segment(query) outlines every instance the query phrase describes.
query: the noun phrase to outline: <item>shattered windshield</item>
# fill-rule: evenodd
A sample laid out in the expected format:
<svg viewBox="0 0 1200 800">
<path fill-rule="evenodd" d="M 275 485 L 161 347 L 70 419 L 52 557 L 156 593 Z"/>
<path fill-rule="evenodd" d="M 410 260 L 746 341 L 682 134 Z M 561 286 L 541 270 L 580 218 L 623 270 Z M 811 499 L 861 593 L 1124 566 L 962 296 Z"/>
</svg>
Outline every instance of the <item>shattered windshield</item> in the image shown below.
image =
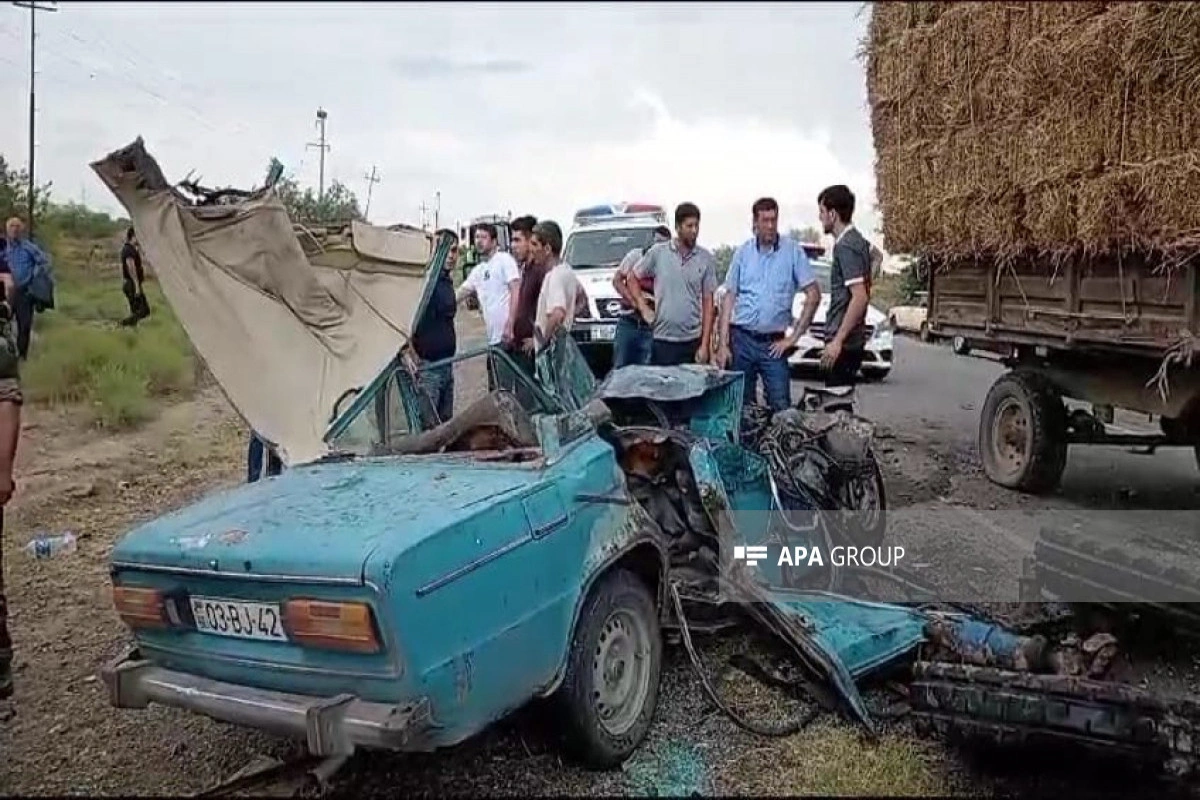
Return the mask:
<svg viewBox="0 0 1200 800">
<path fill-rule="evenodd" d="M 584 230 L 573 233 L 566 244 L 563 260 L 575 268 L 602 267 L 616 266 L 631 249 L 645 247 L 653 242 L 654 228 L 649 227 L 600 230 Z"/>
</svg>

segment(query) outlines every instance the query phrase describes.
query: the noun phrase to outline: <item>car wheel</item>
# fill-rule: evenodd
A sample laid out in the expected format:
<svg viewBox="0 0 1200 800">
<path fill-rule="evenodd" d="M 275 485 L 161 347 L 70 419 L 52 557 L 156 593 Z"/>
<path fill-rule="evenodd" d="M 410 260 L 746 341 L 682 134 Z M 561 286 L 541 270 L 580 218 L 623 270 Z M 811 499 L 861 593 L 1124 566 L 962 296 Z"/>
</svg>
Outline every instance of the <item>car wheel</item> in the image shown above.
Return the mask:
<svg viewBox="0 0 1200 800">
<path fill-rule="evenodd" d="M 602 577 L 586 601 L 572 638 L 564 684 L 559 691 L 569 748 L 588 768 L 607 769 L 623 764 L 642 742 L 651 724 L 656 708 L 661 677 L 662 637 L 654 599 L 644 583 L 626 570 L 617 570 Z"/>
<path fill-rule="evenodd" d="M 932 337 L 927 323 L 922 321 L 919 331 L 919 335 L 920 341 L 927 343 L 931 341 Z"/>
</svg>

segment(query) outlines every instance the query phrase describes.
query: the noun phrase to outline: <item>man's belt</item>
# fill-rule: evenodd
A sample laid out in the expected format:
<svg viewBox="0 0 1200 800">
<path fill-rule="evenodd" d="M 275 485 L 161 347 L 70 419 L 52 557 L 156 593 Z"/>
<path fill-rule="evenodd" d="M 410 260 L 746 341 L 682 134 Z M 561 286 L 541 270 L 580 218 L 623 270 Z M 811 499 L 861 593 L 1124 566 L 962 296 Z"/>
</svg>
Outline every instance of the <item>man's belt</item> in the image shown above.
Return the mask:
<svg viewBox="0 0 1200 800">
<path fill-rule="evenodd" d="M 772 342 L 784 336 L 785 332 L 781 331 L 777 332 L 760 333 L 741 326 L 733 325 L 733 329 L 751 338 L 756 341 L 763 342 Z"/>
</svg>

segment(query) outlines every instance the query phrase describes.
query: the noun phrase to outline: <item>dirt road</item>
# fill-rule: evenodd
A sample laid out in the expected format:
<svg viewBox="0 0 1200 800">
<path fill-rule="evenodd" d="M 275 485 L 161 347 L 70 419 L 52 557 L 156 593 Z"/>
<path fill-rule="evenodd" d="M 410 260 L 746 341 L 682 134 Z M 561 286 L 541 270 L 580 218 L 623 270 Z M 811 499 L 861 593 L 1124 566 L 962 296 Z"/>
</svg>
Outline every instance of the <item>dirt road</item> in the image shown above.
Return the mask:
<svg viewBox="0 0 1200 800">
<path fill-rule="evenodd" d="M 111 608 L 105 562 L 115 540 L 133 524 L 183 504 L 209 489 L 242 480 L 246 436 L 218 393 L 210 390 L 195 400 L 171 408 L 157 421 L 136 435 L 100 436 L 59 413 L 30 412 L 18 464 L 19 497 L 9 511 L 5 548 L 17 659 L 16 717 L 0 725 L 0 792 L 27 794 L 189 793 L 227 776 L 259 754 L 283 755 L 294 745 L 169 709 L 123 712 L 110 709 L 95 675 L 102 663 L 122 648 L 127 637 Z M 685 656 L 669 647 L 660 712 L 649 740 L 624 770 L 602 774 L 586 773 L 560 761 L 553 722 L 533 707 L 450 753 L 427 756 L 359 755 L 335 779 L 338 789 L 359 795 L 508 794 L 873 793 L 926 794 L 988 789 L 991 779 L 940 747 L 918 740 L 896 725 L 878 745 L 867 745 L 847 725 L 827 719 L 794 738 L 768 741 L 742 733 L 705 701 Z M 1168 454 L 1157 459 L 1073 453 L 1064 494 L 1043 500 L 1016 497 L 983 481 L 972 448 L 975 415 L 989 384 L 991 366 L 904 340 L 897 368 L 887 383 L 862 388 L 862 408 L 885 425 L 886 476 L 892 508 L 1035 509 L 1058 505 L 1074 507 L 1127 485 L 1142 486 L 1146 496 L 1192 510 L 1197 504 L 1195 467 Z M 783 719 L 803 712 L 803 705 L 742 676 L 726 664 L 729 655 L 750 645 L 736 638 L 702 642 L 702 657 L 731 704 L 754 719 Z M 987 563 L 1001 534 L 977 524 L 939 533 L 897 534 L 969 569 Z M 81 538 L 77 554 L 35 563 L 19 548 L 37 531 L 75 531 Z M 872 696 L 877 707 L 888 698 Z"/>
</svg>

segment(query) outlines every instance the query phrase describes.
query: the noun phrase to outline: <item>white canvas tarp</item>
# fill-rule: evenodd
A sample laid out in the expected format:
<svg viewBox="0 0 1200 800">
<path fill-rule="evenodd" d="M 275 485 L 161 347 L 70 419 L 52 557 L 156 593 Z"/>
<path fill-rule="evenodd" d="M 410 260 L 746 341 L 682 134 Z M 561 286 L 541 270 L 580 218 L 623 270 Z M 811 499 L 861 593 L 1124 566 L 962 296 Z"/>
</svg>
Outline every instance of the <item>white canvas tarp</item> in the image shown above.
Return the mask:
<svg viewBox="0 0 1200 800">
<path fill-rule="evenodd" d="M 338 399 L 348 390 L 366 386 L 406 343 L 424 288 L 433 249 L 433 237 L 421 231 L 395 231 L 359 224 L 334 232 L 296 230 L 278 197 L 269 189 L 233 205 L 193 206 L 169 185 L 140 140 L 91 165 L 128 211 L 148 264 L 192 342 L 235 408 L 264 439 L 276 446 L 285 465 L 311 461 L 328 452 L 323 439 Z"/>
</svg>

